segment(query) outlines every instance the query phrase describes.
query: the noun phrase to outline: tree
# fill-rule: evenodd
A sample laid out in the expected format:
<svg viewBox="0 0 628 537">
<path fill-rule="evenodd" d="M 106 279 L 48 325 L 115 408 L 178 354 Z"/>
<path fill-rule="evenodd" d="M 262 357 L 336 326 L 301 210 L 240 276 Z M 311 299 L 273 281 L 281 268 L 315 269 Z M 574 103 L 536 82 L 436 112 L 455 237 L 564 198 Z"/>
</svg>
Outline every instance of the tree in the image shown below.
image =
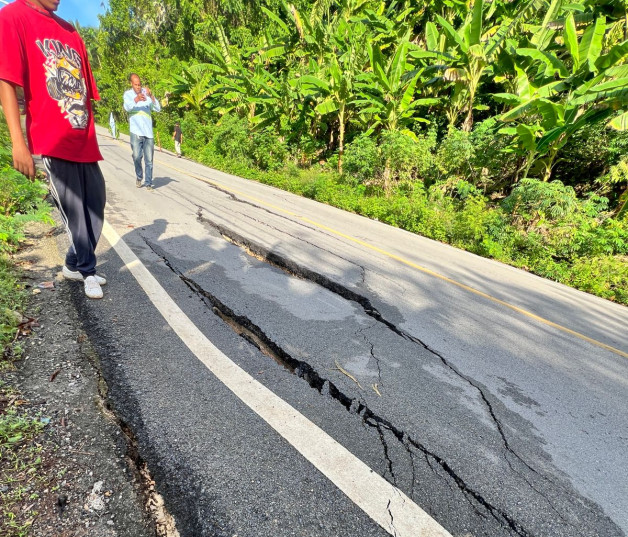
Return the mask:
<svg viewBox="0 0 628 537">
<path fill-rule="evenodd" d="M 586 27 L 579 40 L 574 15 L 570 12 L 564 20 L 562 36 L 563 47 L 556 46 L 553 38 L 546 39 L 539 37 L 538 31 L 532 42 L 537 47 L 520 47 L 515 50 L 520 59 L 516 66 L 517 75 L 516 94 L 495 94 L 494 99 L 515 106 L 501 115 L 501 121 L 517 124 L 502 131 L 514 136 L 515 143 L 528 153 L 522 175 L 526 176 L 534 163 L 539 164 L 541 177 L 545 181 L 549 180 L 556 157 L 571 135 L 586 125 L 607 119 L 626 106 L 628 95 L 628 65 L 616 65 L 624 61 L 628 50 L 628 41 L 613 45 L 604 53 L 603 46 L 607 25 L 603 15 L 597 17 Z M 625 128 L 625 113 L 611 120 L 611 125 L 617 128 Z M 548 28 L 542 27 L 539 32 L 546 32 Z"/>
</svg>

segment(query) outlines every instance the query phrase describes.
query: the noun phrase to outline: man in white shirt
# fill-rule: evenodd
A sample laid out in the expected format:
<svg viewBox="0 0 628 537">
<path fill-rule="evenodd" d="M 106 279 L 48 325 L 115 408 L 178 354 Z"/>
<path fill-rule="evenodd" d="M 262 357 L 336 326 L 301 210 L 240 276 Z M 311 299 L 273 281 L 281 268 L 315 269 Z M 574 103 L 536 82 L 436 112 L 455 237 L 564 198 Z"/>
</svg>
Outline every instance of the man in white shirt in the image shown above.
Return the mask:
<svg viewBox="0 0 628 537">
<path fill-rule="evenodd" d="M 141 80 L 137 74 L 132 73 L 129 78 L 132 88 L 124 92 L 124 108 L 129 115 L 130 129 L 130 138 L 136 175 L 136 187 L 141 188 L 143 179 L 147 190 L 153 190 L 152 174 L 153 170 L 154 140 L 152 118 L 152 111 L 161 112 L 161 106 L 148 87 L 142 87 Z M 142 169 L 142 159 L 143 157 L 145 170 Z"/>
</svg>

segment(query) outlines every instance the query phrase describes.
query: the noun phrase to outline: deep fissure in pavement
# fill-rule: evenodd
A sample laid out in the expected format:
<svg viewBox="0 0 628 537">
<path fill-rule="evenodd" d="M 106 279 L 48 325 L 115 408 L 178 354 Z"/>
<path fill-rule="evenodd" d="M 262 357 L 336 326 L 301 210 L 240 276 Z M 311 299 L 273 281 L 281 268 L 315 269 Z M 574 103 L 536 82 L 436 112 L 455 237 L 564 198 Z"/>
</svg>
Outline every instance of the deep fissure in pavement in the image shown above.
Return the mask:
<svg viewBox="0 0 628 537">
<path fill-rule="evenodd" d="M 154 243 L 144 239 L 149 248 L 163 261 L 166 266 L 184 282 L 186 286 L 200 298 L 233 330 L 265 354 L 283 366 L 290 372 L 305 381 L 320 394 L 327 394 L 334 400 L 338 401 L 348 412 L 360 416 L 363 423 L 376 431 L 383 445 L 388 468 L 394 485 L 396 480 L 385 440 L 382 431 L 388 431 L 410 452 L 415 449 L 438 465 L 456 484 L 461 493 L 469 500 L 475 500 L 474 509 L 483 517 L 480 507 L 485 509 L 501 526 L 505 526 L 520 537 L 532 537 L 520 524 L 504 511 L 488 502 L 481 494 L 470 487 L 444 459 L 432 452 L 420 442 L 412 438 L 408 434 L 394 426 L 391 422 L 373 412 L 359 399 L 350 397 L 344 393 L 330 380 L 323 377 L 309 364 L 293 357 L 265 334 L 262 329 L 245 316 L 238 315 L 215 295 L 205 290 L 202 286 L 175 267 L 163 250 Z M 382 320 L 387 325 L 392 323 Z"/>
<path fill-rule="evenodd" d="M 375 319 L 404 339 L 408 339 L 407 335 L 391 322 L 384 318 L 378 310 L 373 306 L 368 298 L 332 280 L 321 273 L 313 271 L 247 239 L 223 226 L 203 217 L 200 207 L 196 218 L 201 222 L 208 225 L 217 231 L 227 240 L 243 250 L 248 254 L 273 266 L 292 276 L 312 282 L 347 300 L 354 302 L 360 305 L 365 314 Z"/>
<path fill-rule="evenodd" d="M 483 388 L 475 381 L 460 371 L 440 353 L 419 338 L 401 329 L 383 316 L 368 298 L 354 291 L 324 275 L 301 265 L 246 238 L 230 229 L 215 222 L 203 216 L 203 208 L 199 206 L 196 213 L 198 221 L 207 225 L 216 230 L 227 240 L 244 251 L 250 256 L 267 263 L 292 276 L 312 282 L 345 299 L 359 304 L 366 315 L 371 317 L 405 340 L 418 345 L 439 359 L 443 365 L 477 391 L 491 418 L 500 436 L 505 450 L 504 458 L 510 469 L 524 479 L 531 489 L 538 493 L 558 516 L 563 518 L 561 514 L 556 510 L 551 500 L 533 485 L 524 472 L 514 467 L 508 456 L 509 453 L 528 470 L 551 485 L 556 486 L 553 482 L 534 468 L 513 449 L 504 431 L 503 425 L 496 415 L 494 408 Z M 233 195 L 232 198 L 236 201 L 259 207 Z M 377 364 L 379 372 L 380 366 L 371 347 L 371 354 Z M 365 268 L 360 266 L 363 276 L 363 284 L 365 276 Z M 569 495 L 572 491 L 566 491 Z"/>
</svg>

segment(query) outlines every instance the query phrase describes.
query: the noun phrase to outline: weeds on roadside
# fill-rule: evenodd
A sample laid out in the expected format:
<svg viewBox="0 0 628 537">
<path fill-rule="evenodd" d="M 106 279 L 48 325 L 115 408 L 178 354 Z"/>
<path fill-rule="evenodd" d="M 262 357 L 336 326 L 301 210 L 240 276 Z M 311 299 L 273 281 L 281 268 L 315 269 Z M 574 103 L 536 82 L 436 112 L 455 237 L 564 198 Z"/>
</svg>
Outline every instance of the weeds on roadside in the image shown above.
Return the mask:
<svg viewBox="0 0 628 537">
<path fill-rule="evenodd" d="M 44 420 L 25 415 L 12 405 L 0 412 L 0 498 L 2 506 L 0 525 L 0 534 L 7 537 L 26 537 L 29 533 L 29 529 L 38 513 L 35 508 L 39 495 L 34 491 L 42 489 L 41 483 L 49 478 L 41 471 L 42 461 L 41 455 L 42 446 L 35 441 L 45 426 Z M 8 391 L 0 385 L 0 393 L 6 397 Z"/>
<path fill-rule="evenodd" d="M 50 207 L 44 200 L 47 190 L 46 186 L 40 181 L 31 181 L 13 169 L 9 134 L 3 115 L 0 111 L 0 348 L 2 352 L 0 359 L 1 366 L 5 357 L 16 354 L 7 347 L 13 343 L 21 316 L 18 312 L 22 311 L 26 302 L 26 296 L 20 283 L 19 275 L 9 257 L 17 248 L 23 237 L 22 233 L 24 225 L 30 221 L 52 222 L 50 215 Z"/>
<path fill-rule="evenodd" d="M 15 407 L 11 406 L 6 409 L 0 417 L 0 458 L 4 458 L 8 450 L 31 438 L 37 436 L 43 430 L 44 424 L 41 420 L 34 419 L 20 415 Z"/>
<path fill-rule="evenodd" d="M 7 258 L 0 256 L 0 346 L 3 350 L 14 341 L 17 328 L 21 314 L 17 313 L 23 310 L 26 302 L 26 294 L 20 281 L 18 273 L 12 264 Z M 2 356 L 6 355 L 5 351 Z"/>
</svg>

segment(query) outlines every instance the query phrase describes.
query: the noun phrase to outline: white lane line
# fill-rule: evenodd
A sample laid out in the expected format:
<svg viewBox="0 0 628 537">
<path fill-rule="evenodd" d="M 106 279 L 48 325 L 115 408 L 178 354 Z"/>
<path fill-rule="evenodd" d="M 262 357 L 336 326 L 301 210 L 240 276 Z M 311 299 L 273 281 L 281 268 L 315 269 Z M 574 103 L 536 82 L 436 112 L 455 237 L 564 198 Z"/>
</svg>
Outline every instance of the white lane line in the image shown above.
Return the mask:
<svg viewBox="0 0 628 537">
<path fill-rule="evenodd" d="M 103 226 L 103 234 L 176 334 L 207 368 L 241 400 L 264 420 L 371 518 L 389 533 L 397 537 L 452 537 L 449 533 L 401 491 L 389 483 L 318 427 L 279 397 L 244 371 L 213 345 L 176 304 L 108 222 Z"/>
</svg>

